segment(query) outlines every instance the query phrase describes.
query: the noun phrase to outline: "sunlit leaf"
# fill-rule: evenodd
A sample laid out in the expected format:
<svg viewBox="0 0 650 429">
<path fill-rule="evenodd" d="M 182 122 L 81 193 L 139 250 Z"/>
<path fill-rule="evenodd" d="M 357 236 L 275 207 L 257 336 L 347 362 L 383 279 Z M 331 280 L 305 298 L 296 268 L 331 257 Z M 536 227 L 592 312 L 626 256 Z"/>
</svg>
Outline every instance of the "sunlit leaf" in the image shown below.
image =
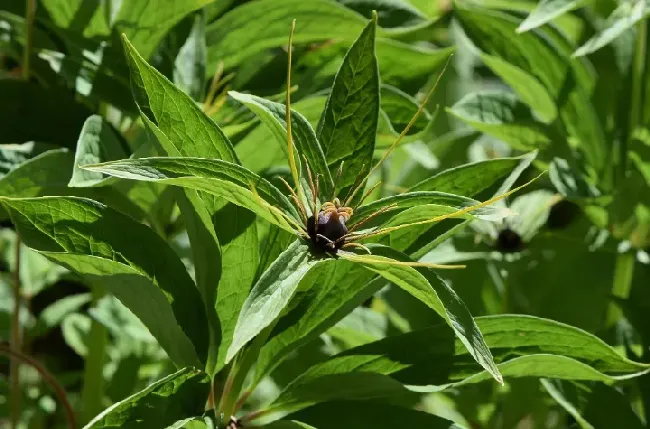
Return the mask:
<svg viewBox="0 0 650 429">
<path fill-rule="evenodd" d="M 324 259 L 313 256 L 309 245 L 297 240 L 283 252 L 263 274 L 253 287 L 239 315 L 234 332 L 233 340 L 226 356 L 226 362 L 230 361 L 238 351 L 265 328 L 269 326 L 281 313 L 298 287 L 301 280 L 313 266 L 324 261 Z"/>
<path fill-rule="evenodd" d="M 379 78 L 378 64 L 375 54 L 376 17 L 366 27 L 347 53 L 337 73 L 318 126 L 318 137 L 326 157 L 331 174 L 335 175 L 342 161 L 345 165 L 338 184 L 339 190 L 352 186 L 357 175 L 363 175 L 370 170 L 380 109 Z"/>
<path fill-rule="evenodd" d="M 72 197 L 43 197 L 16 199 L 3 198 L 0 202 L 9 212 L 25 244 L 42 253 L 50 259 L 94 281 L 100 282 L 111 291 L 142 320 L 177 365 L 197 365 L 206 358 L 208 344 L 207 323 L 200 296 L 181 261 L 163 239 L 147 227 L 116 211 L 92 200 Z"/>
</svg>

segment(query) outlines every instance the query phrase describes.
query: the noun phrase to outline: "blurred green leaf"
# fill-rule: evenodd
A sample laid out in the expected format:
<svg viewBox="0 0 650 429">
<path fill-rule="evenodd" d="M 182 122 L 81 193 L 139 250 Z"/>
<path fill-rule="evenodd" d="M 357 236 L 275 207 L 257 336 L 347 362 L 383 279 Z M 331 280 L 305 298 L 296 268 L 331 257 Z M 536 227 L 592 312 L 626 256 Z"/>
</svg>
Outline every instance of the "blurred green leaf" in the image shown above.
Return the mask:
<svg viewBox="0 0 650 429">
<path fill-rule="evenodd" d="M 597 428 L 613 427 L 611 425 L 634 429 L 641 429 L 645 427 L 638 415 L 634 411 L 626 397 L 616 389 L 612 387 L 599 384 L 595 384 L 591 389 L 588 400 L 586 409 L 583 416 Z"/>
<path fill-rule="evenodd" d="M 551 130 L 541 123 L 535 120 L 529 108 L 520 101 L 512 94 L 504 92 L 482 92 L 469 94 L 459 101 L 447 111 L 476 129 L 503 140 L 515 149 L 522 150 L 543 149 L 551 143 Z"/>
<path fill-rule="evenodd" d="M 183 0 L 171 2 L 167 2 L 160 0 L 134 0 L 126 2 L 122 2 L 114 24 L 137 48 L 143 57 L 149 58 L 167 32 L 184 17 L 191 12 L 200 8 L 212 2 L 211 0 Z M 219 2 L 224 0 L 215 0 Z"/>
<path fill-rule="evenodd" d="M 88 164 L 93 164 L 101 162 L 121 159 L 129 157 L 125 150 L 125 144 L 121 142 L 117 134 L 110 124 L 98 115 L 93 115 L 86 120 L 80 134 L 77 144 L 72 175 L 68 186 L 75 187 L 100 186 L 106 183 L 101 173 L 81 169 L 80 166 Z"/>
<path fill-rule="evenodd" d="M 524 33 L 516 34 L 517 19 L 505 13 L 483 10 L 457 9 L 456 14 L 466 35 L 479 50 L 513 65 L 536 77 L 546 88 L 557 104 L 560 117 L 568 134 L 579 140 L 578 146 L 594 169 L 599 172 L 605 165 L 607 150 L 603 128 L 588 97 L 592 84 L 592 76 L 587 67 L 578 59 L 572 58 L 569 50 L 570 46 L 560 38 L 542 32 L 538 29 Z M 532 99 L 531 95 L 521 98 L 528 102 Z"/>
<path fill-rule="evenodd" d="M 580 7 L 588 1 L 585 0 L 542 0 L 520 25 L 517 30 L 519 32 L 524 32 L 541 26 L 553 20 L 559 16 Z"/>
<path fill-rule="evenodd" d="M 181 48 L 175 60 L 174 75 L 174 83 L 181 88 L 192 98 L 197 101 L 202 101 L 205 88 L 207 53 L 207 48 L 205 38 L 205 13 L 199 12 L 194 15 L 194 20 L 192 29 L 187 39 Z"/>
<path fill-rule="evenodd" d="M 341 191 L 353 185 L 356 177 L 362 177 L 370 170 L 375 143 L 380 105 L 379 71 L 375 54 L 376 18 L 373 18 L 346 54 L 336 76 L 318 126 L 317 133 L 328 163 L 330 171 L 334 176 L 342 163 L 345 163 L 337 186 Z"/>
<path fill-rule="evenodd" d="M 618 8 L 608 17 L 603 29 L 591 38 L 575 51 L 574 56 L 582 56 L 590 54 L 604 47 L 650 14 L 650 4 L 645 0 L 641 0 L 633 2 L 621 2 Z"/>
<path fill-rule="evenodd" d="M 365 19 L 356 13 L 332 1 L 318 0 L 306 2 L 298 0 L 264 0 L 252 3 L 245 4 L 230 11 L 216 21 L 208 25 L 206 33 L 208 49 L 208 74 L 213 73 L 221 61 L 226 69 L 233 67 L 252 55 L 264 49 L 287 45 L 292 19 L 296 20 L 294 43 L 298 44 L 324 41 L 333 38 L 343 38 L 349 40 L 356 38 L 365 25 Z M 248 25 L 255 22 L 254 26 Z"/>
<path fill-rule="evenodd" d="M 379 25 L 387 28 L 402 27 L 408 27 L 423 23 L 426 19 L 425 15 L 407 1 L 401 0 L 338 0 L 338 2 L 349 8 L 370 19 L 373 11 L 377 12 Z"/>
<path fill-rule="evenodd" d="M 10 171 L 0 179 L 0 196 L 32 197 L 49 193 L 57 194 L 62 192 L 67 186 L 74 163 L 72 154 L 66 149 L 58 149 L 45 152 L 21 164 L 17 167 Z"/>
<path fill-rule="evenodd" d="M 147 227 L 120 213 L 92 200 L 72 197 L 44 197 L 16 199 L 3 198 L 0 202 L 9 212 L 25 244 L 54 261 L 90 279 L 104 285 L 141 319 L 159 341 L 175 363 L 196 365 L 204 359 L 207 353 L 207 322 L 199 294 L 181 262 L 164 240 Z"/>
<path fill-rule="evenodd" d="M 281 313 L 298 287 L 299 283 L 309 270 L 325 259 L 314 257 L 311 253 L 310 245 L 298 240 L 288 247 L 271 265 L 262 275 L 252 289 L 244 304 L 240 313 L 234 330 L 233 339 L 226 356 L 226 362 L 230 361 L 242 347 L 272 323 Z"/>
<path fill-rule="evenodd" d="M 62 28 L 81 34 L 85 37 L 89 38 L 98 37 L 104 37 L 110 35 L 110 16 L 109 9 L 111 2 L 107 2 L 98 0 L 45 0 L 41 3 L 47 11 L 54 24 Z"/>
<path fill-rule="evenodd" d="M 143 390 L 113 405 L 100 414 L 84 427 L 84 429 L 93 429 L 121 427 L 127 428 L 140 426 L 142 422 L 161 428 L 171 425 L 175 422 L 193 415 L 201 415 L 204 409 L 205 402 L 210 388 L 209 380 L 205 373 L 191 368 L 184 368 L 175 373 L 153 383 Z"/>
</svg>

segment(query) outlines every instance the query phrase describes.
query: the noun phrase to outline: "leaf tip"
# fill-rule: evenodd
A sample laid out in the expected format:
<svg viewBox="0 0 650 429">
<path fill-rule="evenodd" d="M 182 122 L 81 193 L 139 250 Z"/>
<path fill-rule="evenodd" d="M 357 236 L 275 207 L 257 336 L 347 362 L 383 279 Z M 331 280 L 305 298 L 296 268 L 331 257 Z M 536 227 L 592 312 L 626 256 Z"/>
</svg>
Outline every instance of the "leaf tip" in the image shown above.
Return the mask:
<svg viewBox="0 0 650 429">
<path fill-rule="evenodd" d="M 378 16 L 377 11 L 373 9 L 371 19 L 374 25 L 377 25 L 378 20 Z"/>
</svg>

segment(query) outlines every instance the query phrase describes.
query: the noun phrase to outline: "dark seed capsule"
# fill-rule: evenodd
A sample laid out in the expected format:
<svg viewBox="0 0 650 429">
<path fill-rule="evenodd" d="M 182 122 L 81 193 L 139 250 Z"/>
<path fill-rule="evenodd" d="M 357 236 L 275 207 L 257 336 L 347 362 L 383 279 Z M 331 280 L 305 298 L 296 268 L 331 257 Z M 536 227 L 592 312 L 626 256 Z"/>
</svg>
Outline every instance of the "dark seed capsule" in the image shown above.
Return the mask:
<svg viewBox="0 0 650 429">
<path fill-rule="evenodd" d="M 345 224 L 345 218 L 333 211 L 326 212 L 322 210 L 318 216 L 318 226 L 316 227 L 313 215 L 308 219 L 307 224 L 308 233 L 312 243 L 317 250 L 332 252 L 338 250 L 344 244 L 343 240 L 336 242 L 342 237 L 347 234 L 348 230 Z"/>
<path fill-rule="evenodd" d="M 512 253 L 521 251 L 523 247 L 523 242 L 520 235 L 515 232 L 509 228 L 505 228 L 499 233 L 496 246 L 499 251 L 505 253 Z"/>
</svg>

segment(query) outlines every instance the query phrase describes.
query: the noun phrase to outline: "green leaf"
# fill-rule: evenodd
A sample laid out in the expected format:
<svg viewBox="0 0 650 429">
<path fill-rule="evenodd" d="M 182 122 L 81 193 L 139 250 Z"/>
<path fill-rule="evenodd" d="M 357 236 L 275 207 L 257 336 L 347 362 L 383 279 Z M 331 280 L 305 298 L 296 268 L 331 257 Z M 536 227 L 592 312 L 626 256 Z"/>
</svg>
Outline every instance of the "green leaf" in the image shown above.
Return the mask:
<svg viewBox="0 0 650 429">
<path fill-rule="evenodd" d="M 286 418 L 311 424 L 320 429 L 353 429 L 364 428 L 383 429 L 406 428 L 449 429 L 464 429 L 450 421 L 426 412 L 401 407 L 377 401 L 336 401 L 317 405 L 290 415 Z"/>
<path fill-rule="evenodd" d="M 325 260 L 314 256 L 311 252 L 311 246 L 298 239 L 280 255 L 262 275 L 253 287 L 242 308 L 235 327 L 232 343 L 229 348 L 226 357 L 226 363 L 231 360 L 237 352 L 265 328 L 272 324 L 287 305 L 302 279 L 311 268 Z"/>
<path fill-rule="evenodd" d="M 90 2 L 82 0 L 46 0 L 41 3 L 47 11 L 50 18 L 57 27 L 61 27 L 76 33 L 81 33 L 85 38 L 102 37 L 110 35 L 110 23 L 106 21 L 109 19 L 109 3 L 103 2 Z"/>
<path fill-rule="evenodd" d="M 592 184 L 587 181 L 584 175 L 571 166 L 566 159 L 558 158 L 554 158 L 549 167 L 549 178 L 559 193 L 566 197 L 573 198 L 583 198 L 594 199 L 602 196 L 602 193 Z"/>
<path fill-rule="evenodd" d="M 590 54 L 598 50 L 607 45 L 650 14 L 650 6 L 646 0 L 641 0 L 634 2 L 623 2 L 612 13 L 607 19 L 603 29 L 591 38 L 575 51 L 574 56 L 582 56 Z"/>
<path fill-rule="evenodd" d="M 87 108 L 76 102 L 69 92 L 57 87 L 46 88 L 36 83 L 13 79 L 0 79 L 0 92 L 6 101 L 0 104 L 0 116 L 2 120 L 2 133 L 0 133 L 0 143 L 21 143 L 29 141 L 35 141 L 58 144 L 65 147 L 72 148 L 78 137 L 83 124 L 90 113 Z"/>
<path fill-rule="evenodd" d="M 221 339 L 218 348 L 216 371 L 224 365 L 226 353 L 232 341 L 238 315 L 244 304 L 255 279 L 259 258 L 258 232 L 255 223 L 255 215 L 250 211 L 232 204 L 228 204 L 217 212 L 213 218 L 216 232 L 221 246 L 222 261 L 221 266 L 221 273 L 216 294 L 215 307 L 219 321 L 221 335 Z"/>
<path fill-rule="evenodd" d="M 419 107 L 417 100 L 395 87 L 385 84 L 381 86 L 381 109 L 387 116 L 394 130 L 398 133 L 402 132 L 415 115 Z M 431 116 L 425 109 L 411 127 L 411 131 L 407 135 L 415 134 L 425 129 L 429 123 Z"/>
<path fill-rule="evenodd" d="M 546 319 L 520 315 L 505 315 L 475 318 L 476 324 L 493 353 L 499 369 L 504 377 L 551 377 L 572 380 L 592 380 L 610 382 L 647 373 L 650 369 L 650 365 L 637 363 L 622 357 L 600 339 L 580 329 Z M 307 390 L 318 379 L 351 372 L 370 372 L 387 375 L 409 386 L 411 390 L 426 392 L 466 384 L 475 383 L 491 379 L 491 375 L 472 360 L 461 339 L 454 339 L 447 325 L 441 324 L 423 329 L 385 338 L 347 350 L 313 366 L 289 384 L 281 395 L 289 396 L 293 389 Z M 341 382 L 339 388 L 343 390 L 348 387 Z"/>
<path fill-rule="evenodd" d="M 536 77 L 516 66 L 505 61 L 497 56 L 489 55 L 481 52 L 479 55 L 482 61 L 509 86 L 520 98 L 524 102 L 532 108 L 542 121 L 549 123 L 556 119 L 558 113 L 558 107 L 546 88 Z"/>
<path fill-rule="evenodd" d="M 327 198 L 331 197 L 333 184 L 324 154 L 314 132 L 309 123 L 300 113 L 292 111 L 292 133 L 297 153 L 306 157 L 313 174 L 321 176 L 319 193 Z M 251 95 L 230 91 L 229 95 L 252 110 L 270 130 L 277 141 L 286 153 L 287 145 L 286 119 L 285 114 L 286 106 Z"/>
<path fill-rule="evenodd" d="M 57 149 L 45 152 L 28 160 L 9 172 L 0 179 L 0 196 L 9 196 L 32 197 L 49 193 L 61 193 L 67 186 L 74 163 L 72 154 L 66 149 Z"/>
<path fill-rule="evenodd" d="M 469 198 L 442 192 L 430 191 L 415 191 L 386 197 L 361 206 L 355 211 L 354 217 L 348 224 L 352 226 L 378 210 L 393 205 L 397 207 L 375 218 L 364 224 L 364 228 L 368 228 L 380 225 L 389 221 L 407 209 L 423 205 L 434 205 L 450 207 L 458 209 L 479 204 L 479 201 Z M 478 218 L 489 220 L 501 220 L 507 213 L 501 208 L 488 206 L 473 211 L 472 215 Z"/>
<path fill-rule="evenodd" d="M 54 145 L 30 141 L 22 144 L 0 144 L 0 179 L 8 173 L 18 167 L 25 162 L 51 149 L 57 149 Z"/>
<path fill-rule="evenodd" d="M 111 406 L 101 413 L 85 426 L 84 429 L 117 428 L 134 428 L 145 424 L 149 427 L 163 428 L 173 424 L 177 421 L 193 415 L 199 415 L 203 413 L 205 403 L 210 387 L 209 379 L 205 373 L 192 368 L 184 368 L 173 374 L 153 383 L 143 390 Z"/>
<path fill-rule="evenodd" d="M 271 411 L 294 412 L 322 402 L 345 400 L 366 400 L 404 396 L 409 394 L 409 390 L 400 383 L 388 376 L 371 372 L 350 372 L 336 374 L 326 377 L 314 377 L 311 383 L 291 385 L 276 398 L 267 410 Z"/>
<path fill-rule="evenodd" d="M 306 2 L 298 0 L 263 0 L 258 2 L 245 4 L 230 11 L 208 26 L 206 34 L 208 49 L 208 74 L 213 73 L 221 61 L 227 70 L 240 63 L 247 58 L 265 49 L 287 45 L 291 20 L 296 19 L 296 26 L 293 40 L 295 44 L 318 42 L 334 38 L 339 39 L 353 40 L 365 26 L 365 19 L 356 13 L 332 1 L 317 0 Z"/>
<path fill-rule="evenodd" d="M 174 83 L 181 88 L 192 98 L 198 101 L 202 101 L 205 87 L 207 54 L 207 48 L 205 40 L 205 13 L 199 12 L 194 15 L 194 20 L 192 28 L 185 42 L 181 48 L 174 62 Z"/>
<path fill-rule="evenodd" d="M 378 255 L 349 255 L 343 256 L 346 260 L 357 263 L 387 279 L 406 291 L 440 315 L 454 331 L 473 358 L 499 382 L 504 383 L 494 361 L 492 355 L 471 315 L 463 302 L 449 285 L 429 269 L 390 264 L 391 260 L 410 261 L 407 256 L 388 248 L 373 246 L 372 248 L 375 253 L 379 250 L 390 257 Z"/>
<path fill-rule="evenodd" d="M 260 351 L 256 366 L 255 384 L 274 369 L 292 352 L 320 335 L 377 291 L 384 285 L 384 281 L 370 281 L 374 274 L 354 264 L 341 260 L 329 260 L 312 268 L 300 282 L 299 291 L 290 301 L 290 310 L 280 318 L 269 338 Z"/>
<path fill-rule="evenodd" d="M 70 181 L 68 186 L 75 187 L 98 186 L 106 183 L 101 173 L 81 169 L 80 165 L 93 164 L 105 161 L 117 160 L 129 157 L 124 147 L 117 134 L 110 125 L 100 115 L 93 115 L 86 120 L 80 134 L 77 144 L 74 162 L 74 167 Z"/>
<path fill-rule="evenodd" d="M 359 175 L 364 176 L 370 170 L 375 143 L 380 108 L 379 75 L 377 60 L 375 55 L 376 17 L 374 17 L 348 51 L 337 73 L 318 126 L 317 133 L 332 175 L 339 169 L 341 162 L 345 162 L 342 174 L 337 185 L 342 190 L 353 185 L 355 178 Z"/>
<path fill-rule="evenodd" d="M 426 19 L 426 16 L 408 2 L 404 0 L 339 0 L 340 3 L 370 19 L 373 11 L 377 12 L 379 24 L 387 28 L 412 26 L 423 23 Z"/>
<path fill-rule="evenodd" d="M 178 365 L 197 365 L 206 358 L 208 344 L 207 321 L 199 293 L 179 258 L 163 239 L 147 227 L 116 211 L 92 200 L 72 197 L 43 197 L 16 199 L 3 198 L 0 202 L 9 212 L 25 244 L 54 261 L 94 281 L 101 282 L 139 317 L 157 339 L 173 361 Z"/>
<path fill-rule="evenodd" d="M 515 149 L 522 150 L 542 149 L 548 146 L 552 141 L 552 134 L 550 128 L 537 121 L 528 107 L 512 94 L 505 92 L 481 92 L 466 95 L 451 108 L 446 111 L 478 130 L 502 140 Z"/>
<path fill-rule="evenodd" d="M 280 210 L 297 220 L 299 216 L 293 206 L 283 194 L 269 182 L 239 165 L 216 159 L 164 157 L 166 158 L 144 158 L 111 162 L 83 167 L 92 171 L 98 171 L 116 177 L 134 180 L 142 180 L 174 185 L 205 192 L 223 198 L 232 203 L 248 209 L 270 222 L 290 232 L 295 232 L 296 227 L 279 214 Z"/>
<path fill-rule="evenodd" d="M 157 127 L 167 138 L 170 144 L 163 148 L 171 156 L 199 156 L 210 158 L 220 159 L 231 162 L 238 162 L 233 147 L 221 129 L 195 103 L 191 98 L 146 62 L 124 36 L 123 39 L 124 45 L 131 72 L 131 84 L 134 97 L 142 113 L 143 119 L 147 119 Z M 164 139 L 160 143 L 165 143 Z"/>
<path fill-rule="evenodd" d="M 604 167 L 608 152 L 602 125 L 588 97 L 594 83 L 589 69 L 579 60 L 571 57 L 569 44 L 559 36 L 538 29 L 516 35 L 517 19 L 502 12 L 481 10 L 457 9 L 456 13 L 464 31 L 474 45 L 482 52 L 496 57 L 519 68 L 532 75 L 541 82 L 558 105 L 559 115 L 568 134 L 578 140 L 578 146 L 594 169 L 599 171 Z M 530 98 L 521 98 L 529 102 Z"/>
<path fill-rule="evenodd" d="M 134 0 L 122 4 L 113 24 L 136 46 L 138 50 L 145 58 L 149 58 L 168 31 L 177 24 L 180 20 L 191 12 L 200 8 L 212 2 L 212 0 L 183 0 L 171 2 L 166 2 L 162 0 Z"/>
<path fill-rule="evenodd" d="M 447 169 L 413 186 L 408 190 L 411 192 L 426 191 L 434 191 L 471 197 L 486 189 L 515 168 L 521 161 L 520 157 L 514 158 L 503 158 L 493 159 L 462 165 L 458 167 Z"/>
<path fill-rule="evenodd" d="M 519 26 L 517 29 L 518 32 L 525 32 L 541 26 L 570 11 L 580 7 L 588 1 L 585 0 L 542 0 L 528 16 Z"/>
</svg>

